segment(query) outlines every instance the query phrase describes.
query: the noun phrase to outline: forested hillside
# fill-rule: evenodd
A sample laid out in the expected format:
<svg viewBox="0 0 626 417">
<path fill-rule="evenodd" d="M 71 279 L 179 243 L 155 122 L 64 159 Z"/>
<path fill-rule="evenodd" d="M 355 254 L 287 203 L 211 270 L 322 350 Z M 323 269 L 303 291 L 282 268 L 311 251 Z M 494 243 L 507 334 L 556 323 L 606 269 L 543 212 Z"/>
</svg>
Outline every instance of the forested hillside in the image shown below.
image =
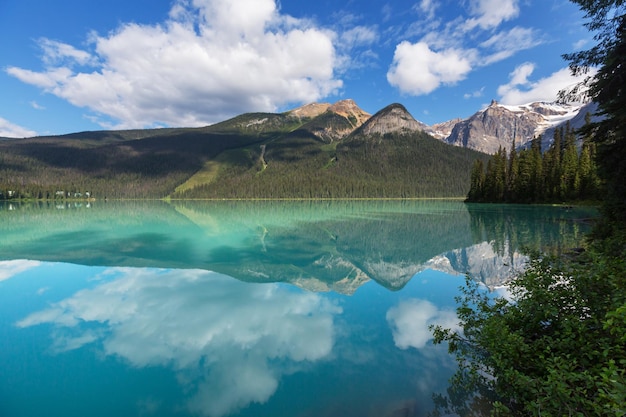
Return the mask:
<svg viewBox="0 0 626 417">
<path fill-rule="evenodd" d="M 212 181 L 172 195 L 176 198 L 199 198 L 215 196 L 230 198 L 380 198 L 462 197 L 468 190 L 470 169 L 474 158 L 479 157 L 486 159 L 486 155 L 446 145 L 424 133 L 394 134 L 364 138 L 353 138 L 339 143 L 325 144 L 316 137 L 301 131 L 264 145 L 226 152 L 219 158 L 221 163 L 220 173 Z"/>
<path fill-rule="evenodd" d="M 469 191 L 471 166 L 475 159 L 487 160 L 487 155 L 445 144 L 420 131 L 400 130 L 392 133 L 365 135 L 356 130 L 359 125 L 355 118 L 328 111 L 313 117 L 302 117 L 291 114 L 254 113 L 242 115 L 206 128 L 87 132 L 62 136 L 0 140 L 0 198 L 64 199 L 73 198 L 376 198 L 462 197 Z"/>
<path fill-rule="evenodd" d="M 72 198 L 89 196 L 93 198 L 161 198 L 171 193 L 178 184 L 182 183 L 202 167 L 204 162 L 217 156 L 226 149 L 240 147 L 260 139 L 256 136 L 208 133 L 196 129 L 168 130 L 164 132 L 152 131 L 152 136 L 134 139 L 135 132 L 127 133 L 88 132 L 61 137 L 21 139 L 0 141 L 0 192 L 3 198 Z"/>
</svg>

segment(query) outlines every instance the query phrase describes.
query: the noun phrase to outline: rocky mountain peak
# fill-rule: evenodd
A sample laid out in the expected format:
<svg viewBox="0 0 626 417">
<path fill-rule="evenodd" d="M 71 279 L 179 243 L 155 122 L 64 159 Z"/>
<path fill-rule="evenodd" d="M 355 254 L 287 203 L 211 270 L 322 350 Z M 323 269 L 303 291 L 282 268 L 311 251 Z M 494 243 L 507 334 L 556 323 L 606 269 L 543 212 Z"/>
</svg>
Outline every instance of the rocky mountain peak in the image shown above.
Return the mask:
<svg viewBox="0 0 626 417">
<path fill-rule="evenodd" d="M 355 128 L 359 127 L 369 119 L 371 115 L 363 110 L 356 104 L 354 100 L 350 99 L 347 99 L 336 102 L 335 104 L 329 106 L 328 110 L 346 118 L 353 123 Z"/>
<path fill-rule="evenodd" d="M 300 119 L 308 119 L 316 117 L 324 113 L 331 107 L 331 103 L 310 103 L 287 112 L 288 115 L 296 117 Z"/>
<path fill-rule="evenodd" d="M 287 113 L 291 117 L 298 117 L 303 124 L 301 128 L 311 133 L 326 142 L 332 142 L 343 139 L 352 133 L 356 129 L 363 125 L 371 116 L 357 105 L 354 100 L 346 99 L 337 102 L 333 104 L 319 103 L 312 103 L 293 110 Z"/>
<path fill-rule="evenodd" d="M 570 104 L 538 102 L 517 106 L 500 105 L 496 100 L 492 100 L 489 106 L 468 118 L 455 124 L 448 137 L 443 140 L 452 145 L 465 147 L 492 154 L 502 147 L 508 150 L 514 142 L 517 147 L 524 146 L 537 136 L 544 133 L 548 129 L 575 117 L 582 108 L 582 104 Z"/>
<path fill-rule="evenodd" d="M 372 135 L 376 134 L 381 135 L 402 131 L 421 131 L 427 129 L 426 125 L 416 120 L 412 116 L 403 105 L 396 103 L 388 106 L 378 112 L 366 121 L 358 132 L 363 135 Z"/>
</svg>

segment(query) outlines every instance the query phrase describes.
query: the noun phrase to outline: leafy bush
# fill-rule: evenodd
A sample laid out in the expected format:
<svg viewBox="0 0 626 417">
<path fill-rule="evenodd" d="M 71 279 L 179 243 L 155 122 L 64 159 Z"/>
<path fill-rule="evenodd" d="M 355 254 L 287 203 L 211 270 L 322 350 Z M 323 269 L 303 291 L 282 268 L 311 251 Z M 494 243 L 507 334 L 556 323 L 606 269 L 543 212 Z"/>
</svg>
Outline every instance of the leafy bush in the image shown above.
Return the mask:
<svg viewBox="0 0 626 417">
<path fill-rule="evenodd" d="M 528 269 L 512 282 L 510 288 L 512 299 L 493 297 L 468 278 L 459 300 L 457 311 L 463 331 L 432 327 L 436 343 L 448 342 L 449 351 L 456 355 L 459 367 L 446 396 L 438 395 L 436 416 L 445 411 L 462 415 L 486 415 L 487 410 L 493 415 L 536 416 L 622 416 L 626 411 L 626 306 L 623 302 L 626 298 L 626 264 L 624 260 L 596 252 L 592 250 L 564 263 L 554 258 L 533 257 Z"/>
</svg>

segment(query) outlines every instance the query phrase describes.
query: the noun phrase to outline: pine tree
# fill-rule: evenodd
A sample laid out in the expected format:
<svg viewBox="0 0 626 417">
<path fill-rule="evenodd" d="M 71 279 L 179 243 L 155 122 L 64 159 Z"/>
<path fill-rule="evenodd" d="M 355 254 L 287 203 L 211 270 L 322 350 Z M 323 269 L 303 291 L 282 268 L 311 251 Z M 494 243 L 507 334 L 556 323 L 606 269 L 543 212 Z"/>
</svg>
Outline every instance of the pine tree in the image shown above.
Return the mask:
<svg viewBox="0 0 626 417">
<path fill-rule="evenodd" d="M 531 143 L 530 154 L 530 161 L 531 180 L 530 193 L 532 196 L 532 201 L 536 202 L 543 201 L 545 197 L 545 185 L 543 171 L 543 158 L 541 150 L 542 148 L 542 136 L 534 138 Z"/>
<path fill-rule="evenodd" d="M 520 167 L 518 157 L 518 153 L 516 149 L 516 143 L 514 138 L 512 143 L 511 148 L 509 155 L 508 168 L 506 174 L 507 179 L 506 184 L 506 196 L 505 200 L 513 202 L 517 201 L 517 178 L 519 174 Z"/>
<path fill-rule="evenodd" d="M 506 152 L 501 146 L 488 162 L 485 180 L 485 201 L 492 202 L 500 202 L 504 201 L 506 182 L 506 167 L 507 163 Z"/>
<path fill-rule="evenodd" d="M 578 154 L 576 144 L 576 137 L 574 132 L 571 128 L 569 121 L 566 123 L 564 146 L 562 156 L 560 172 L 560 185 L 562 192 L 561 196 L 567 200 L 572 200 L 578 197 L 580 189 L 580 179 L 578 169 Z"/>
<path fill-rule="evenodd" d="M 470 190 L 468 194 L 468 201 L 476 202 L 483 201 L 485 197 L 485 189 L 484 191 L 485 181 L 484 164 L 482 160 L 478 159 L 474 161 L 471 173 L 470 184 Z"/>
<path fill-rule="evenodd" d="M 595 199 L 599 197 L 600 182 L 597 173 L 595 144 L 590 132 L 591 120 L 591 116 L 588 112 L 585 117 L 585 126 L 582 131 L 587 132 L 584 134 L 579 161 L 578 171 L 580 176 L 580 199 Z"/>
<path fill-rule="evenodd" d="M 554 130 L 553 141 L 550 147 L 546 152 L 543 159 L 543 165 L 544 181 L 546 188 L 546 198 L 551 201 L 560 200 L 561 198 L 561 177 L 560 173 L 561 167 L 562 137 L 562 130 L 558 128 Z"/>
</svg>

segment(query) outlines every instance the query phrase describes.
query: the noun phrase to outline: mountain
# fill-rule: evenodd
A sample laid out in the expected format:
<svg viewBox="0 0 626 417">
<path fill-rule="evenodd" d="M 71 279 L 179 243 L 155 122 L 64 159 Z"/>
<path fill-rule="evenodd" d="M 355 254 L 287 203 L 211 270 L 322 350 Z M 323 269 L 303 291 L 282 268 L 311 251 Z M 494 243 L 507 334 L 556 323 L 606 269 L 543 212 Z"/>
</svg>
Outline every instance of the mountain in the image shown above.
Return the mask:
<svg viewBox="0 0 626 417">
<path fill-rule="evenodd" d="M 456 124 L 464 120 L 460 118 L 456 118 L 451 120 L 439 123 L 434 124 L 428 127 L 426 131 L 434 137 L 438 139 L 446 139 L 451 134 L 452 130 Z"/>
<path fill-rule="evenodd" d="M 593 103 L 585 105 L 538 102 L 520 106 L 506 106 L 495 102 L 464 120 L 456 119 L 430 126 L 414 119 L 404 106 L 395 102 L 372 115 L 363 110 L 352 100 L 342 100 L 335 103 L 311 103 L 283 113 L 245 113 L 216 124 L 199 128 L 177 128 L 84 132 L 56 136 L 0 140 L 0 199 L 18 196 L 43 199 L 64 198 L 86 194 L 100 198 L 347 198 L 463 197 L 469 189 L 469 175 L 473 161 L 498 151 L 499 146 L 509 150 L 514 141 L 518 148 L 524 147 L 535 135 L 544 134 L 544 150 L 550 145 L 554 129 L 569 121 L 574 128 L 583 126 L 586 113 L 596 111 Z"/>
<path fill-rule="evenodd" d="M 369 119 L 359 128 L 354 131 L 354 135 L 362 136 L 383 135 L 394 133 L 408 133 L 425 131 L 429 126 L 415 120 L 402 104 L 394 103 L 377 112 L 374 116 Z"/>
<path fill-rule="evenodd" d="M 175 190 L 172 198 L 199 198 L 203 196 L 219 196 L 225 198 L 401 198 L 464 196 L 468 190 L 471 167 L 476 158 L 487 158 L 486 154 L 447 145 L 422 131 L 423 124 L 418 123 L 399 103 L 390 105 L 370 117 L 360 126 L 354 128 L 367 117 L 348 103 L 340 103 L 352 111 L 344 116 L 332 106 L 292 131 L 245 148 L 225 152 Z M 346 137 L 341 134 L 351 131 Z"/>
<path fill-rule="evenodd" d="M 438 132 L 433 134 L 450 144 L 480 151 L 491 154 L 495 153 L 500 147 L 509 150 L 514 140 L 517 148 L 523 147 L 535 137 L 544 134 L 543 144 L 546 149 L 551 142 L 553 133 L 555 127 L 564 125 L 568 120 L 572 121 L 572 128 L 582 127 L 586 112 L 594 113 L 595 108 L 593 103 L 585 104 L 565 104 L 559 103 L 537 102 L 519 106 L 507 106 L 499 104 L 494 100 L 487 108 L 479 111 L 467 119 L 455 123 L 450 131 L 449 135 L 445 137 L 446 129 L 450 127 L 450 123 L 431 126 L 431 131 Z"/>
<path fill-rule="evenodd" d="M 77 198 L 88 194 L 92 198 L 373 198 L 462 197 L 468 192 L 470 167 L 476 158 L 488 159 L 486 154 L 447 145 L 426 133 L 427 126 L 417 121 L 399 104 L 392 104 L 372 116 L 358 107 L 353 100 L 343 100 L 333 104 L 315 102 L 284 113 L 246 113 L 213 125 L 199 128 L 178 128 L 114 131 L 81 132 L 65 135 L 0 141 L 0 199 L 20 197 L 40 199 Z"/>
<path fill-rule="evenodd" d="M 517 250 L 511 250 L 507 247 L 506 256 L 495 251 L 493 245 L 488 242 L 481 242 L 465 248 L 456 249 L 434 257 L 424 264 L 423 268 L 431 269 L 454 275 L 468 275 L 473 279 L 484 284 L 491 289 L 506 284 L 517 274 L 524 270 L 530 257 Z"/>
<path fill-rule="evenodd" d="M 288 112 L 287 115 L 291 117 L 297 117 L 305 123 L 299 129 L 312 134 L 324 141 L 329 143 L 337 141 L 346 137 L 370 118 L 371 115 L 359 108 L 353 100 L 349 99 L 347 100 L 342 100 L 334 104 L 310 104 Z"/>
</svg>

